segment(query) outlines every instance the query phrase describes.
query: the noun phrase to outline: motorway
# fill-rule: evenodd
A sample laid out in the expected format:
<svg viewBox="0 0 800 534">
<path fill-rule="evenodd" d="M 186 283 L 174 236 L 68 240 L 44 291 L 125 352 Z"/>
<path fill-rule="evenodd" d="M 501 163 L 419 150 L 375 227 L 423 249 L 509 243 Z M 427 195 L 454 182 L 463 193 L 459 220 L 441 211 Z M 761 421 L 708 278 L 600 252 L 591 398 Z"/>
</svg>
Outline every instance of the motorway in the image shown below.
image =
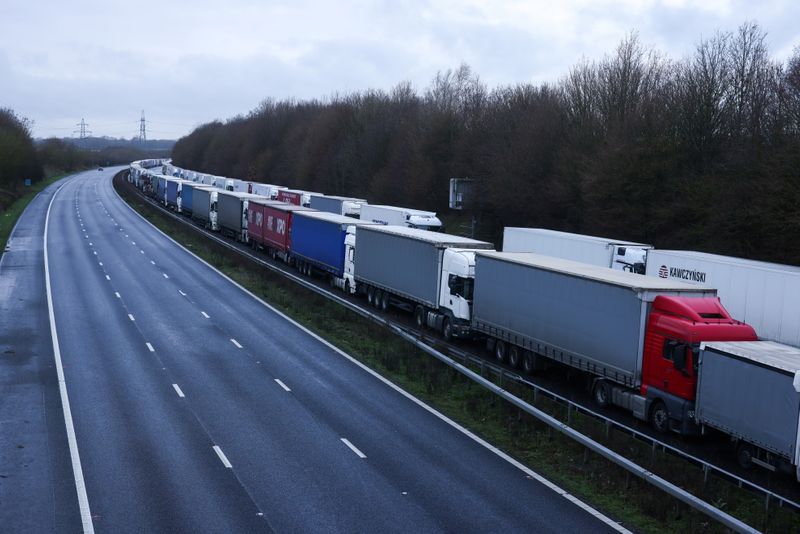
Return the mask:
<svg viewBox="0 0 800 534">
<path fill-rule="evenodd" d="M 589 532 L 619 529 L 612 521 L 520 467 L 263 304 L 147 224 L 113 192 L 113 170 L 87 172 L 62 180 L 39 195 L 22 216 L 0 267 L 0 526 L 14 532 L 146 531 L 405 532 Z M 44 265 L 46 244 L 57 344 L 50 334 Z M 66 425 L 57 372 L 57 361 L 61 361 L 73 426 Z M 43 237 L 51 199 L 46 243 Z"/>
</svg>

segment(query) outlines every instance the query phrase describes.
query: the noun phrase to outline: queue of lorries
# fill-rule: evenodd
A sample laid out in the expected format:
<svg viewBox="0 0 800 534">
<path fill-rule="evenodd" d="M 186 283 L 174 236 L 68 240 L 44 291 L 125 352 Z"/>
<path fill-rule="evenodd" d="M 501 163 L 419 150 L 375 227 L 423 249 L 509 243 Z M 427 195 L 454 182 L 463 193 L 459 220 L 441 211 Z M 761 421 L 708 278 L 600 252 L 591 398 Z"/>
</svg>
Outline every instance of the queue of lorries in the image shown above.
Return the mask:
<svg viewBox="0 0 800 534">
<path fill-rule="evenodd" d="M 362 199 L 338 197 L 185 171 L 157 161 L 132 163 L 129 178 L 142 190 L 181 213 L 297 267 L 303 274 L 325 274 L 333 285 L 351 294 L 364 295 L 371 306 L 384 310 L 391 306 L 411 312 L 418 327 L 436 329 L 446 338 L 481 339 L 497 360 L 531 373 L 556 362 L 584 372 L 596 403 L 620 406 L 659 431 L 693 435 L 712 428 L 731 436 L 740 464 L 790 472 L 800 479 L 800 268 L 692 252 L 659 251 L 648 245 L 540 229 L 506 228 L 501 252 L 490 243 L 434 231 L 442 225 L 434 213 L 388 206 L 372 206 Z"/>
</svg>

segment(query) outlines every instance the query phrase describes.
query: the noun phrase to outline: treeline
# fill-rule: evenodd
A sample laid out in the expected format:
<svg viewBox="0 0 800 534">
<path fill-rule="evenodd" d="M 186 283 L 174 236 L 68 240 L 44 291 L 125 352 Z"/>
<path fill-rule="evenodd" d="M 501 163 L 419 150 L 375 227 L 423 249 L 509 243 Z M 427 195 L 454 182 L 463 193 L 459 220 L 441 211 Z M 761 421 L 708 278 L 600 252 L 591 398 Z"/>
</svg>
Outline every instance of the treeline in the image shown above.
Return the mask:
<svg viewBox="0 0 800 534">
<path fill-rule="evenodd" d="M 19 116 L 12 110 L 5 108 L 0 108 L 0 211 L 17 198 L 24 187 L 24 179 L 30 179 L 32 183 L 42 179 L 43 172 L 31 134 L 29 121 Z"/>
<path fill-rule="evenodd" d="M 482 234 L 497 241 L 502 226 L 538 226 L 648 242 L 660 248 L 688 248 L 800 265 L 800 48 L 785 65 L 770 58 L 762 28 L 749 22 L 737 30 L 700 41 L 691 55 L 677 62 L 642 44 L 634 33 L 601 61 L 578 63 L 557 83 L 515 85 L 489 90 L 467 66 L 439 74 L 421 94 L 404 82 L 390 91 L 366 91 L 322 101 L 266 101 L 247 115 L 204 125 L 176 143 L 172 156 L 176 165 L 211 173 L 335 194 L 367 197 L 371 202 L 396 204 L 447 212 L 449 178 L 470 177 L 476 181 Z"/>
<path fill-rule="evenodd" d="M 104 146 L 100 149 L 94 150 L 76 145 L 73 140 L 54 138 L 36 141 L 32 138 L 30 121 L 7 108 L 0 108 L 0 212 L 25 193 L 27 179 L 32 184 L 48 177 L 103 165 L 125 164 L 141 159 L 166 157 L 172 141 L 149 142 L 146 150 L 138 147 L 126 140 L 120 140 L 116 143 L 109 139 L 98 140 L 93 146 Z"/>
</svg>

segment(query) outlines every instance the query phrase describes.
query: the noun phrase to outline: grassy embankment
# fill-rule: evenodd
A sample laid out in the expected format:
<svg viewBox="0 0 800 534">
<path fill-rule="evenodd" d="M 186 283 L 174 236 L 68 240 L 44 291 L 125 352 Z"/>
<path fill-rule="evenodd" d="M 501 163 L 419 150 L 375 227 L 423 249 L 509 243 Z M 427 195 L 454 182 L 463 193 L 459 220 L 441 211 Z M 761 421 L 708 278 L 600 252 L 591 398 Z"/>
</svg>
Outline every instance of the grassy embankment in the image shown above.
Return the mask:
<svg viewBox="0 0 800 534">
<path fill-rule="evenodd" d="M 36 195 L 48 186 L 67 175 L 65 174 L 57 174 L 34 184 L 28 188 L 25 194 L 16 200 L 4 211 L 0 210 L 0 255 L 4 250 L 10 234 L 17 221 L 27 206 L 33 199 Z"/>
<path fill-rule="evenodd" d="M 205 238 L 190 227 L 179 225 L 137 196 L 126 182 L 118 182 L 117 187 L 123 197 L 150 222 L 263 299 L 416 396 L 559 485 L 634 530 L 644 532 L 725 532 L 723 527 L 598 456 L 493 395 L 445 365 L 430 357 L 381 327 L 305 288 L 255 264 Z M 800 532 L 800 521 L 797 514 L 773 506 L 769 518 L 765 517 L 763 499 L 749 495 L 731 484 L 710 477 L 704 487 L 701 470 L 684 461 L 665 454 L 616 431 L 610 431 L 591 417 L 572 413 L 572 426 L 660 475 L 686 488 L 717 506 L 761 529 L 773 532 Z M 535 401 L 529 390 L 505 382 L 504 387 L 562 421 L 567 421 L 566 408 L 540 395 Z M 508 494 L 507 498 L 521 506 L 528 505 L 517 496 Z"/>
</svg>

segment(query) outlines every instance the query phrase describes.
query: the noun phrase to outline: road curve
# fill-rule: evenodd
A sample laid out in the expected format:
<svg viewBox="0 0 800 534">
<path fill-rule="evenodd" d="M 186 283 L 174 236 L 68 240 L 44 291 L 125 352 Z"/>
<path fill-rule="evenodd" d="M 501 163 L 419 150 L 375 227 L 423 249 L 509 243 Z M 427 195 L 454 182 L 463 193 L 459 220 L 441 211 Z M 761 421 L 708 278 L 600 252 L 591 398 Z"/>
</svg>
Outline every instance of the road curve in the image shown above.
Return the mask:
<svg viewBox="0 0 800 534">
<path fill-rule="evenodd" d="M 338 531 L 437 532 L 441 531 L 584 532 L 611 530 L 613 526 L 536 480 L 413 400 L 402 394 L 267 307 L 147 224 L 113 193 L 110 171 L 88 172 L 69 179 L 55 197 L 51 191 L 37 199 L 15 233 L 29 232 L 40 245 L 19 269 L 18 277 L 37 271 L 30 283 L 4 289 L 13 298 L 25 287 L 40 311 L 44 301 L 41 262 L 41 211 L 53 197 L 49 223 L 48 248 L 53 307 L 58 340 L 92 524 L 97 531 Z M 27 520 L 11 512 L 7 517 L 25 530 L 80 530 L 80 516 L 53 364 L 46 311 L 17 318 L 3 305 L 0 325 L 30 321 L 31 327 L 5 332 L 0 347 L 20 347 L 34 329 L 38 370 L 17 375 L 11 402 L 0 405 L 3 417 L 23 404 L 36 424 L 32 456 L 52 459 L 35 473 L 20 477 L 49 495 L 38 500 L 36 490 L 23 492 L 37 513 Z M 0 504 L 19 501 L 0 478 Z M 30 433 L 17 421 L 12 432 L 27 438 Z M 2 281 L 12 261 L 4 258 L 0 271 Z M 0 438 L 5 470 L 7 439 Z"/>
</svg>

